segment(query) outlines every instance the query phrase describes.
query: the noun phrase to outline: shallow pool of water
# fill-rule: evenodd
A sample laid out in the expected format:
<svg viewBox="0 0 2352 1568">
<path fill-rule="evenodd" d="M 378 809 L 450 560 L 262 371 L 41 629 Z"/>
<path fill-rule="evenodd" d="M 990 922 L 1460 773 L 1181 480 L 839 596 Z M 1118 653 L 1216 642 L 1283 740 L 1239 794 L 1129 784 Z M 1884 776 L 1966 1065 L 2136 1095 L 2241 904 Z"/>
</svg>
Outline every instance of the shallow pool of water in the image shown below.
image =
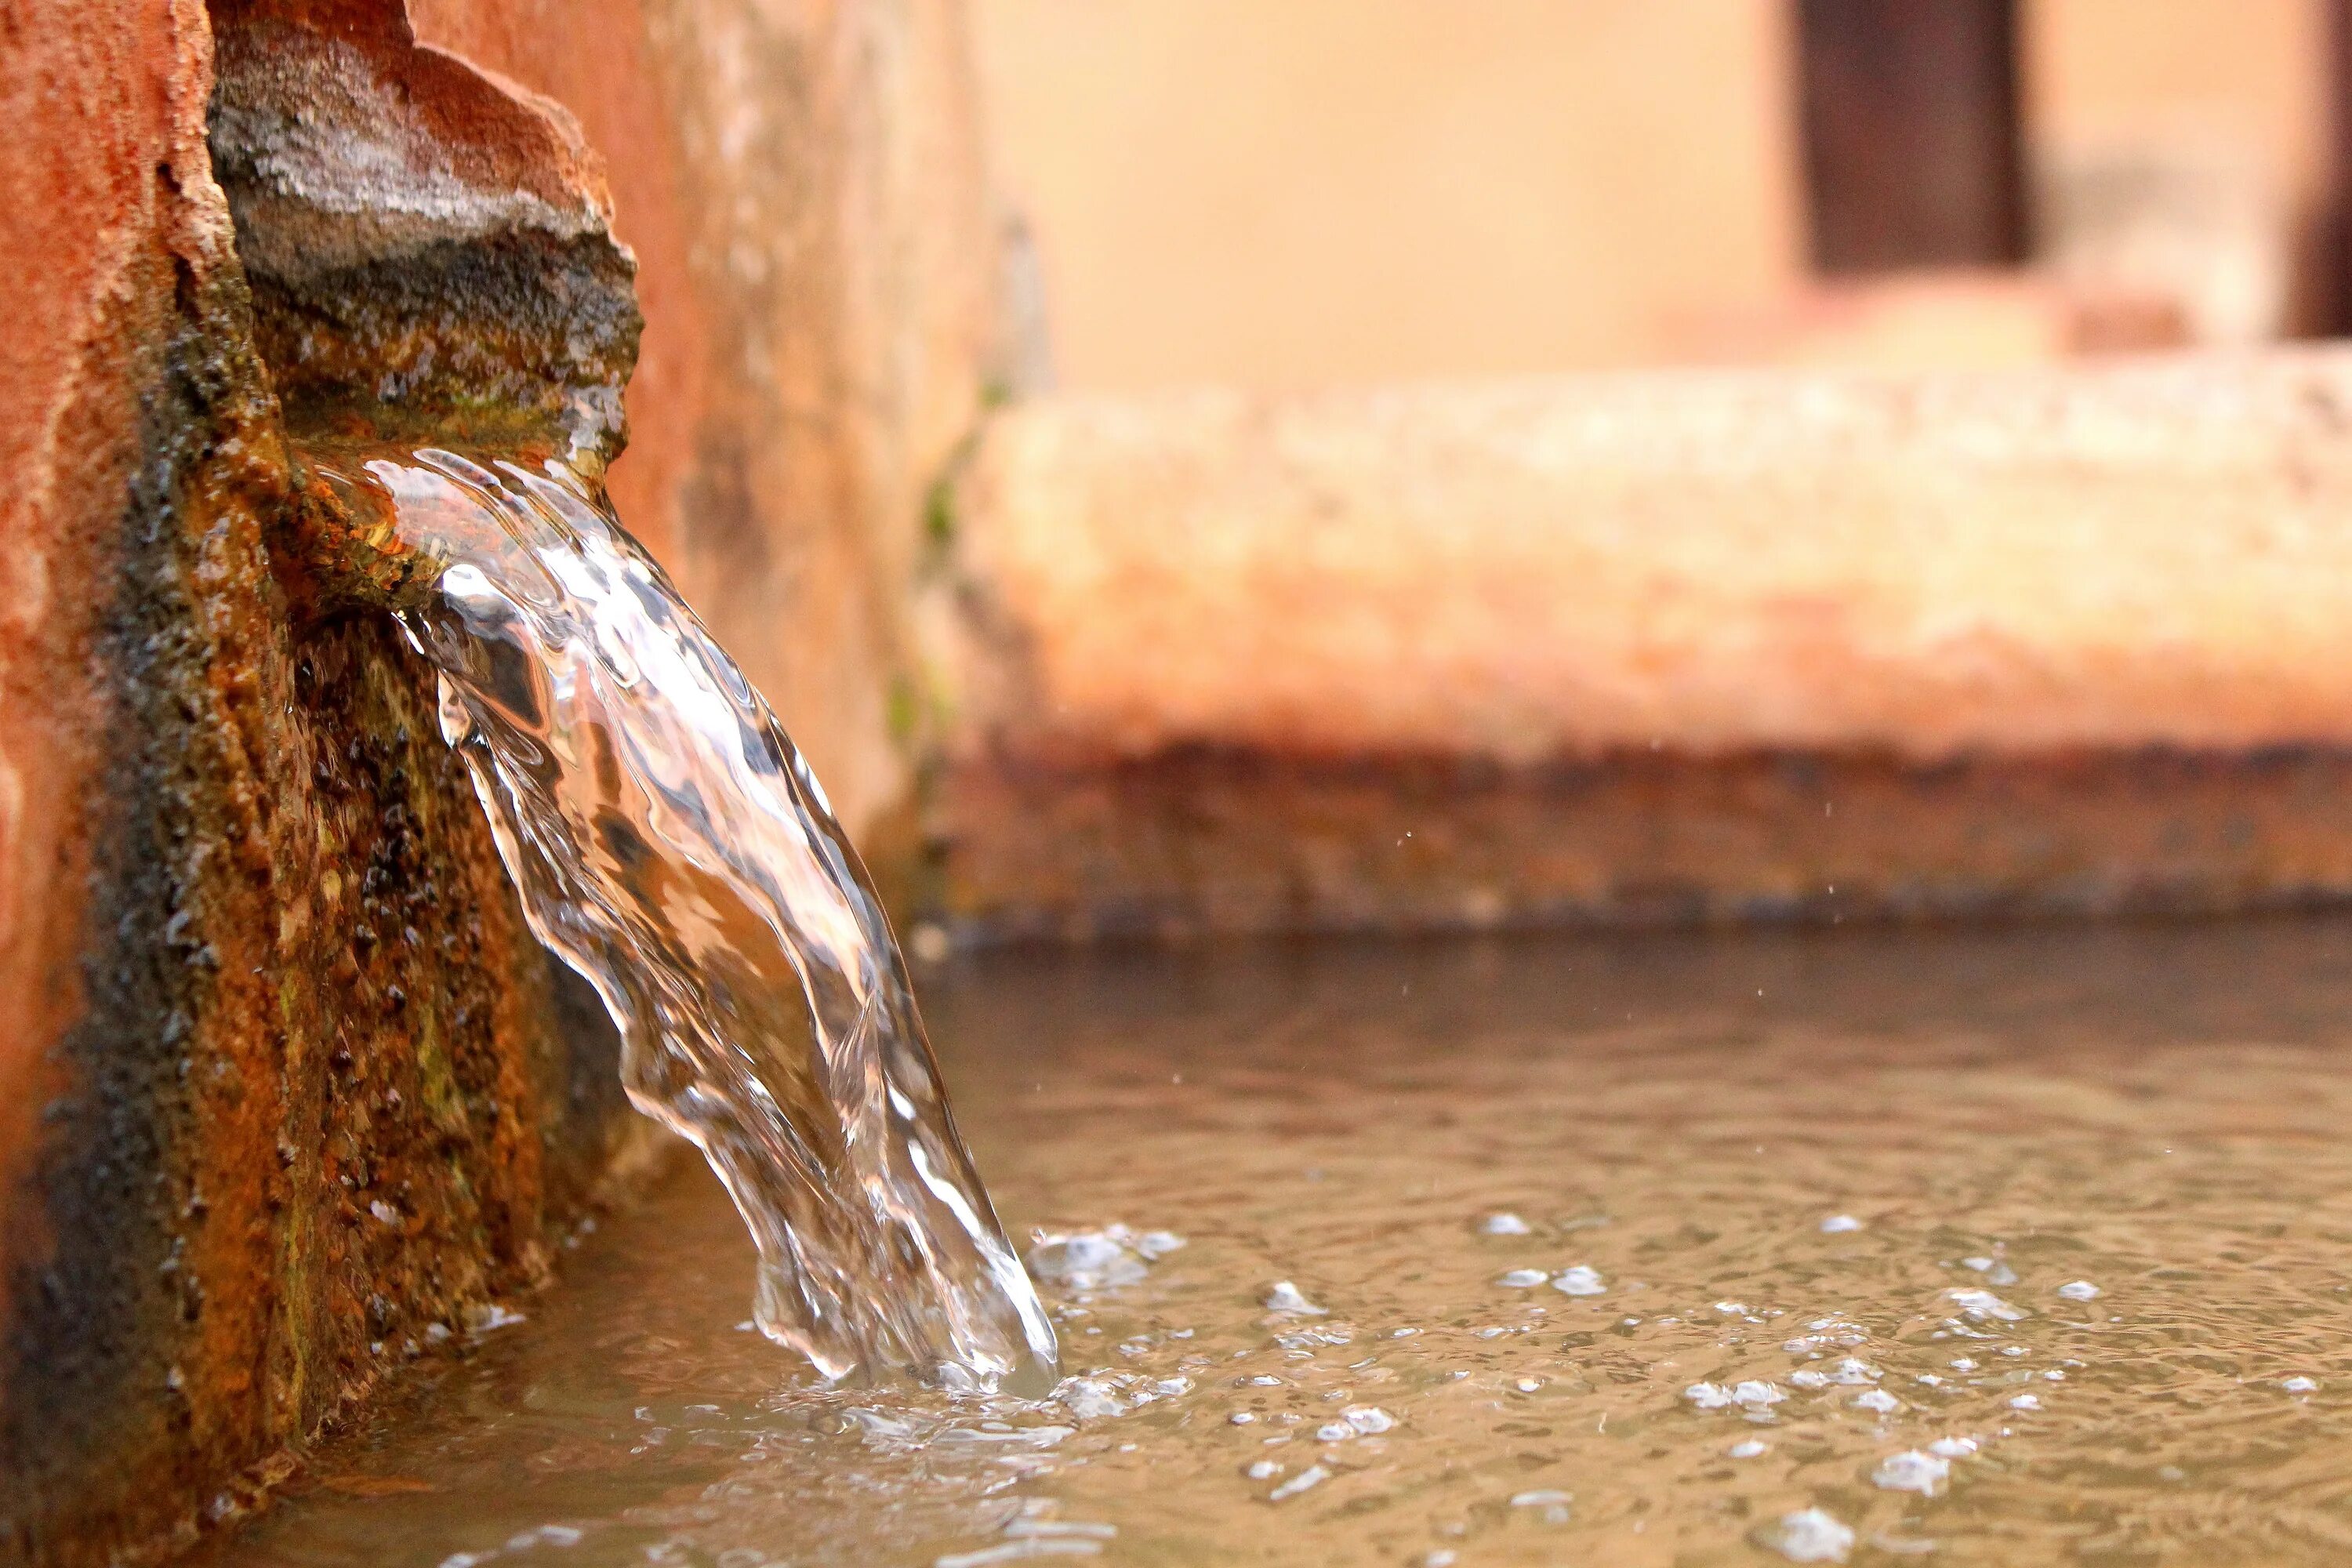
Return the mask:
<svg viewBox="0 0 2352 1568">
<path fill-rule="evenodd" d="M 747 1325 L 753 1258 L 723 1194 L 694 1163 L 577 1247 L 564 1285 L 420 1375 L 413 1393 L 327 1450 L 275 1510 L 205 1554 L 212 1565 L 978 1565 L 1053 1556 L 1117 1564 L 1987 1563 L 2342 1563 L 2352 1550 L 2352 922 L 2314 921 L 2170 927 L 1265 947 L 962 963 L 926 975 L 925 998 L 963 1126 L 1009 1226 L 1041 1257 L 1072 1380 L 1045 1405 L 822 1387 Z"/>
</svg>

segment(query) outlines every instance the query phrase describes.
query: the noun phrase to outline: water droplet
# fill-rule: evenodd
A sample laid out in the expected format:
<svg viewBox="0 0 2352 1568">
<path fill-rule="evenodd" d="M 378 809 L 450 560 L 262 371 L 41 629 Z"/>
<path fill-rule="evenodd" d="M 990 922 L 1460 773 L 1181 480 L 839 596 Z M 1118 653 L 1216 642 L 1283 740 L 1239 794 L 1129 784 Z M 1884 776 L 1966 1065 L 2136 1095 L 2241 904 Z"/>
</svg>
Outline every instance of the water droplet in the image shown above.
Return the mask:
<svg viewBox="0 0 2352 1568">
<path fill-rule="evenodd" d="M 1727 1451 L 1727 1456 L 1736 1458 L 1748 1458 L 1760 1456 L 1768 1451 L 1768 1445 L 1759 1440 L 1749 1438 L 1731 1445 Z"/>
<path fill-rule="evenodd" d="M 1480 1228 L 1486 1235 L 1502 1237 L 1527 1236 L 1532 1234 L 1532 1227 L 1521 1217 L 1515 1213 L 1501 1212 L 1486 1215 L 1480 1223 Z"/>
<path fill-rule="evenodd" d="M 2059 1286 L 2056 1293 L 2063 1298 L 2072 1300 L 2085 1302 L 2098 1299 L 2103 1293 L 2099 1287 L 2088 1281 L 2077 1280 Z"/>
<path fill-rule="evenodd" d="M 1501 1286 L 1516 1289 L 1531 1288 L 1544 1284 L 1549 1277 L 1544 1270 L 1532 1268 L 1515 1268 L 1500 1276 L 1496 1282 Z"/>
<path fill-rule="evenodd" d="M 2283 1380 L 2280 1386 L 2289 1393 L 2305 1394 L 2316 1392 L 2320 1386 L 2316 1380 L 2307 1376 L 2296 1375 Z"/>
<path fill-rule="evenodd" d="M 1823 1234 L 1842 1234 L 1860 1231 L 1864 1228 L 1863 1222 L 1853 1215 L 1841 1214 L 1829 1216 L 1821 1221 L 1819 1228 Z"/>
</svg>

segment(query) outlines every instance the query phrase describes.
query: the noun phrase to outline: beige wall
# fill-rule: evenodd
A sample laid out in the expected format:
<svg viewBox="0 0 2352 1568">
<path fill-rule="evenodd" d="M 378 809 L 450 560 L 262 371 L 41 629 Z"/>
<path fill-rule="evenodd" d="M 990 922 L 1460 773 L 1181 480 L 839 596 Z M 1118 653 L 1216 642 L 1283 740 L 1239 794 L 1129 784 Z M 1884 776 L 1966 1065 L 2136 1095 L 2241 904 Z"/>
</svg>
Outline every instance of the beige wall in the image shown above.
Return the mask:
<svg viewBox="0 0 2352 1568">
<path fill-rule="evenodd" d="M 1790 287 L 1801 261 L 1791 140 L 1782 113 L 1783 13 L 1771 0 L 976 0 L 977 34 L 1000 182 L 1035 220 L 1059 371 L 1066 384 L 1128 388 L 1215 379 L 1285 387 L 1400 374 L 1499 374 L 1649 360 L 1690 315 L 1770 299 Z"/>
<path fill-rule="evenodd" d="M 2170 135 L 2217 135 L 2238 141 L 2271 165 L 2292 197 L 2306 207 L 2316 199 L 2326 168 L 2323 63 L 2326 28 L 2324 0 L 2029 0 L 2026 37 L 2031 125 L 2036 138 L 2063 144 Z"/>
<path fill-rule="evenodd" d="M 1808 298 L 1787 58 L 1790 5 L 1778 0 L 974 0 L 976 27 L 998 182 L 1034 221 L 1059 375 L 1071 387 L 1126 390 L 1213 380 L 1282 388 L 1394 377 L 1472 375 L 1724 358 L 1922 362 L 2042 357 L 2066 341 L 2063 310 L 2029 289 L 1902 298 L 1870 308 Z M 2306 218 L 2325 168 L 2318 58 L 2323 0 L 2028 0 L 2026 46 L 2032 132 L 2055 146 L 2186 136 L 2232 142 L 2279 174 L 2285 222 Z"/>
</svg>

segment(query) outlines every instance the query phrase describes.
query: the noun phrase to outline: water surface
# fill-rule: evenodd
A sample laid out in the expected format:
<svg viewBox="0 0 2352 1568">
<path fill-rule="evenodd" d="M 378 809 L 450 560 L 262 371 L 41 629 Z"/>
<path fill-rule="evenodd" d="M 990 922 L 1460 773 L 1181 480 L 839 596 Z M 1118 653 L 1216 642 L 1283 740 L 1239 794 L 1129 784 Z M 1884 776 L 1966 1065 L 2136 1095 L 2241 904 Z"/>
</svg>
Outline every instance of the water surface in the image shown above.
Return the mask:
<svg viewBox="0 0 2352 1568">
<path fill-rule="evenodd" d="M 2352 1544 L 2352 922 L 2317 921 L 2139 928 L 1207 948 L 1182 953 L 964 960 L 922 977 L 945 1071 L 1009 1227 L 1040 1257 L 1071 1380 L 1051 1403 L 830 1389 L 742 1321 L 754 1261 L 724 1194 L 693 1166 L 578 1246 L 563 1286 L 424 1372 L 415 1394 L 320 1457 L 289 1500 L 211 1555 L 216 1565 L 972 1564 L 1054 1557 L 1135 1564 L 1715 1564 L 1795 1560 L 1961 1563 L 2342 1563 Z"/>
</svg>

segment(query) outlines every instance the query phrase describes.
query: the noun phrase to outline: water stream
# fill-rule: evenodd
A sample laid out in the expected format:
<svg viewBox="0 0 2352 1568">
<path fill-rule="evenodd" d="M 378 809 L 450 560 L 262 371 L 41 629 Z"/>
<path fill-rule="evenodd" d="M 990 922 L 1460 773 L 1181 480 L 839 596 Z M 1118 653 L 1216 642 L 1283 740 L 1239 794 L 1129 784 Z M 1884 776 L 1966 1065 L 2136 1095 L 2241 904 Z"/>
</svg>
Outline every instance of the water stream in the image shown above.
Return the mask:
<svg viewBox="0 0 2352 1568">
<path fill-rule="evenodd" d="M 322 479 L 392 514 L 402 543 L 446 565 L 435 604 L 402 616 L 408 636 L 439 672 L 442 731 L 466 760 L 534 931 L 595 986 L 624 1036 L 625 1088 L 635 1104 L 700 1147 L 749 1227 L 759 1255 L 755 1321 L 833 1380 L 909 1372 L 948 1388 L 1045 1392 L 1055 1381 L 1055 1334 L 959 1138 L 898 949 L 867 878 L 812 774 L 763 700 L 586 483 L 559 458 L 521 460 L 431 449 L 315 458 Z"/>
</svg>

